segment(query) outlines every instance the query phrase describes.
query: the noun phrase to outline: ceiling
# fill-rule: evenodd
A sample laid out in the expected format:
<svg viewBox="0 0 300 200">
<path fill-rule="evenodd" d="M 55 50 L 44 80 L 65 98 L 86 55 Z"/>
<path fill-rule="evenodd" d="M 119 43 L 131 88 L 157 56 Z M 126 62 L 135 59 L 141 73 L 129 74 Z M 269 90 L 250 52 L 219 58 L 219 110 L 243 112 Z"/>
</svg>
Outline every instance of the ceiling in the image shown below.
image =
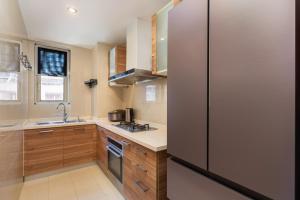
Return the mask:
<svg viewBox="0 0 300 200">
<path fill-rule="evenodd" d="M 125 42 L 126 36 L 126 27 L 133 19 L 138 17 L 143 18 L 149 18 L 157 11 L 169 2 L 171 0 L 47 0 L 18 0 L 20 8 L 22 14 L 29 38 L 39 40 L 45 40 L 58 42 L 86 47 L 92 47 L 98 42 L 112 43 L 116 43 L 116 44 Z M 78 9 L 78 13 L 73 15 L 67 11 L 68 6 Z"/>
</svg>

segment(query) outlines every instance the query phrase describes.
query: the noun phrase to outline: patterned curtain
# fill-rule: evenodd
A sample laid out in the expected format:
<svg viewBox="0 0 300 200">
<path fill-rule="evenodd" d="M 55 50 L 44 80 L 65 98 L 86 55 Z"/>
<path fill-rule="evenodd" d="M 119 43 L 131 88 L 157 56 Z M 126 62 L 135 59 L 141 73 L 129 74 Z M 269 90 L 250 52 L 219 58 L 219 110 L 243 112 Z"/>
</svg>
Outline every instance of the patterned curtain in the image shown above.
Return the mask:
<svg viewBox="0 0 300 200">
<path fill-rule="evenodd" d="M 67 53 L 66 51 L 62 51 L 38 47 L 38 74 L 48 76 L 66 76 L 67 74 L 67 64 L 68 60 L 67 57 Z"/>
<path fill-rule="evenodd" d="M 20 63 L 18 57 L 19 59 L 20 49 L 20 44 L 6 41 L 1 41 L 0 39 L 0 72 L 20 72 Z"/>
</svg>

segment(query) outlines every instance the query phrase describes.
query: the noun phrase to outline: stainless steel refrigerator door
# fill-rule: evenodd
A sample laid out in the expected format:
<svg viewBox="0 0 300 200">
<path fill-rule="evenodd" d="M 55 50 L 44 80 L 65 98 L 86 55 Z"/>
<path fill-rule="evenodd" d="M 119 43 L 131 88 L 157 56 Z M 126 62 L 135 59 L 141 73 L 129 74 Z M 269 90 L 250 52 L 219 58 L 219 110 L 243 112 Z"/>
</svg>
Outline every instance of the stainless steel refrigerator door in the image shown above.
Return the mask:
<svg viewBox="0 0 300 200">
<path fill-rule="evenodd" d="M 295 0 L 253 0 L 249 1 L 233 0 L 210 0 L 210 105 L 209 150 L 209 171 L 226 178 L 276 200 L 294 200 L 295 128 Z"/>
<path fill-rule="evenodd" d="M 168 170 L 167 168 L 168 176 L 168 183 L 167 187 L 168 193 L 168 198 L 171 200 L 250 200 L 250 199 L 234 191 L 203 176 L 171 160 L 168 160 Z"/>
<path fill-rule="evenodd" d="M 169 12 L 168 49 L 168 140 L 168 153 L 179 158 L 205 169 L 207 166 L 207 136 L 206 131 L 207 95 L 207 0 L 188 0 L 181 3 Z"/>
</svg>

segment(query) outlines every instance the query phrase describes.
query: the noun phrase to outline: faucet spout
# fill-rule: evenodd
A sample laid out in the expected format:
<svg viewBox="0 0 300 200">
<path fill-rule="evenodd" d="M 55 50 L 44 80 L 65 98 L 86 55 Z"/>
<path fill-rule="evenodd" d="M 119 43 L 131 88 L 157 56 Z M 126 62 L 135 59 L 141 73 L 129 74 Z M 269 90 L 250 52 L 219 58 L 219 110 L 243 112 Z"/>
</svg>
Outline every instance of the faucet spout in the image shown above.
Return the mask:
<svg viewBox="0 0 300 200">
<path fill-rule="evenodd" d="M 62 105 L 63 109 L 63 113 L 64 111 L 63 116 L 63 121 L 66 122 L 68 117 L 68 115 L 66 111 L 66 105 L 63 103 L 59 103 L 56 109 L 59 110 L 59 109 Z"/>
</svg>

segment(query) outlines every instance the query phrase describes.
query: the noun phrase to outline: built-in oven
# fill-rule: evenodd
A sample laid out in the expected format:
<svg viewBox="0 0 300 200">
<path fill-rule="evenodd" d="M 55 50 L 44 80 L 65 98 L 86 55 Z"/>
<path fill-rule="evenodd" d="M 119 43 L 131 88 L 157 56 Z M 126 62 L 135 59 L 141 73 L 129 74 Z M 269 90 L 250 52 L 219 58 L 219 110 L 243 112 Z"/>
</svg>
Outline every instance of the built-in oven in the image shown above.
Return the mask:
<svg viewBox="0 0 300 200">
<path fill-rule="evenodd" d="M 117 141 L 109 137 L 107 138 L 108 142 L 107 148 L 108 158 L 108 168 L 111 173 L 122 183 L 123 177 L 123 145 Z"/>
</svg>

